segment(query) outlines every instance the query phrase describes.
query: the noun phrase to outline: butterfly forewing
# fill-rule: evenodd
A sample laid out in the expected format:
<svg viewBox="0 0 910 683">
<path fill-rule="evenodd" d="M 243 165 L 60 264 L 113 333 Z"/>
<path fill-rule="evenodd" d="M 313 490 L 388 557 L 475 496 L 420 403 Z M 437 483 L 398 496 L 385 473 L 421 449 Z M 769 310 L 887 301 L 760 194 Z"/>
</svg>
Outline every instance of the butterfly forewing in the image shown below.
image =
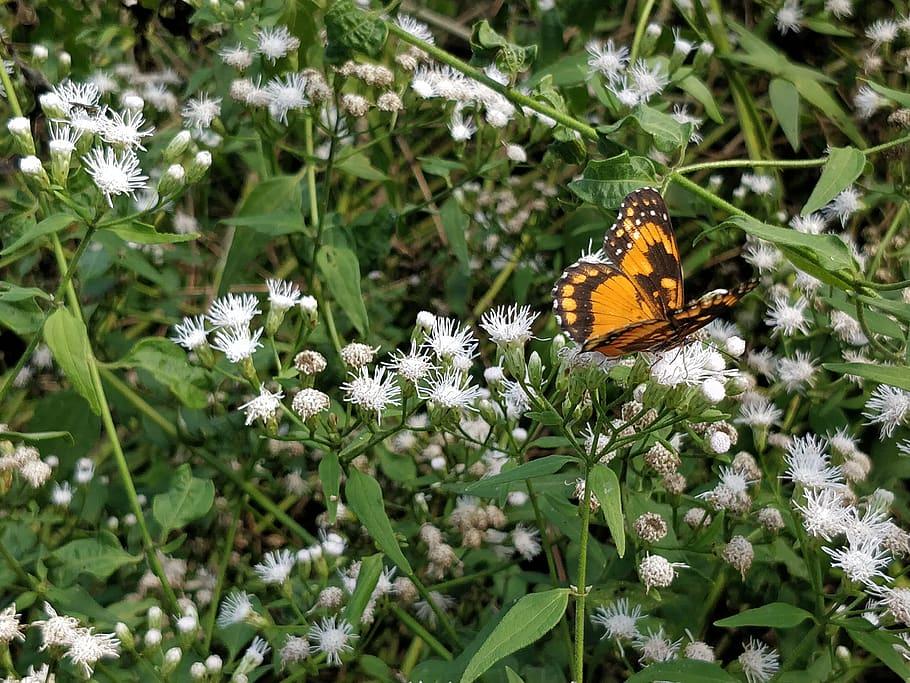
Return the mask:
<svg viewBox="0 0 910 683">
<path fill-rule="evenodd" d="M 681 310 L 674 312 L 672 319 L 680 337 L 684 338 L 705 326 L 715 319 L 724 315 L 737 304 L 742 297 L 757 286 L 755 280 L 742 284 L 731 290 L 722 289 L 714 290 L 691 302 Z"/>
<path fill-rule="evenodd" d="M 630 192 L 622 202 L 616 221 L 605 236 L 604 249 L 608 259 L 634 282 L 641 295 L 651 300 L 654 307 L 666 316 L 669 312 L 682 308 L 684 302 L 683 279 L 679 253 L 666 205 L 657 190 L 649 187 Z"/>
<path fill-rule="evenodd" d="M 582 261 L 568 267 L 554 288 L 554 307 L 562 327 L 574 341 L 586 347 L 596 345 L 598 340 L 606 337 L 616 331 L 632 325 L 660 317 L 660 312 L 654 309 L 651 303 L 642 296 L 630 279 L 609 264 Z"/>
</svg>

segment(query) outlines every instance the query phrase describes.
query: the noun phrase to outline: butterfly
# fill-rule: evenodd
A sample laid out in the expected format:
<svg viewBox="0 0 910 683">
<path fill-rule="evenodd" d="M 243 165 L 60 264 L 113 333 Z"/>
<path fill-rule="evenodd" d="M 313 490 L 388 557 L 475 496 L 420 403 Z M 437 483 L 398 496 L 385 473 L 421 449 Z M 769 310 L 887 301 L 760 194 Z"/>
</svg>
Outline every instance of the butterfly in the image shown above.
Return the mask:
<svg viewBox="0 0 910 683">
<path fill-rule="evenodd" d="M 583 257 L 564 272 L 553 289 L 554 307 L 558 321 L 563 330 L 586 351 L 597 351 L 609 357 L 616 357 L 639 351 L 659 351 L 679 346 L 690 335 L 727 312 L 757 284 L 752 280 L 731 290 L 717 289 L 687 304 L 684 299 L 682 270 L 679 253 L 665 202 L 656 189 L 644 188 L 629 193 L 622 202 L 617 219 L 606 234 L 602 251 Z"/>
</svg>

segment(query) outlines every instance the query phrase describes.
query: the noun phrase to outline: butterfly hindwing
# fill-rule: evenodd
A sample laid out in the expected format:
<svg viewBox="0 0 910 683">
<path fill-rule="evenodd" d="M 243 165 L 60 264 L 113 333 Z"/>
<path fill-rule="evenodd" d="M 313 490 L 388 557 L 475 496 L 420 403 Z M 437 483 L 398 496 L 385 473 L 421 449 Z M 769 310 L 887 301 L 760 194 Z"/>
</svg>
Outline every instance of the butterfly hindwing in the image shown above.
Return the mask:
<svg viewBox="0 0 910 683">
<path fill-rule="evenodd" d="M 645 351 L 658 350 L 675 345 L 677 338 L 676 331 L 667 320 L 650 320 L 637 323 L 615 331 L 605 337 L 592 341 L 592 345 L 585 350 L 597 351 L 609 357 L 615 357 L 639 351 Z"/>
<path fill-rule="evenodd" d="M 642 188 L 628 194 L 621 205 L 617 219 L 605 236 L 604 250 L 608 259 L 623 273 L 632 280 L 642 296 L 651 300 L 653 306 L 666 317 L 670 311 L 681 309 L 684 303 L 683 279 L 679 253 L 666 205 L 658 191 L 652 188 Z"/>
<path fill-rule="evenodd" d="M 660 313 L 654 309 L 652 304 L 642 296 L 630 279 L 609 264 L 581 260 L 565 271 L 554 288 L 554 307 L 562 327 L 572 339 L 587 349 L 597 345 L 600 340 L 619 330 L 660 317 Z"/>
<path fill-rule="evenodd" d="M 679 311 L 674 312 L 672 318 L 680 337 L 684 338 L 700 329 L 715 319 L 724 315 L 737 304 L 742 297 L 757 286 L 756 280 L 741 284 L 731 290 L 722 289 L 714 290 L 691 302 Z"/>
</svg>

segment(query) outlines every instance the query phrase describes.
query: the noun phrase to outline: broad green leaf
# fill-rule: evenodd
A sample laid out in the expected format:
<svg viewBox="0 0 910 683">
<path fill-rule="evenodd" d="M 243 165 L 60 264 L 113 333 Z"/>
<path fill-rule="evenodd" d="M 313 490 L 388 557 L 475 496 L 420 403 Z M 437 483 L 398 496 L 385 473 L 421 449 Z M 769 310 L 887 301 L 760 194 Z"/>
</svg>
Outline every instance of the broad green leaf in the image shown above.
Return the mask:
<svg viewBox="0 0 910 683">
<path fill-rule="evenodd" d="M 691 124 L 682 124 L 678 122 L 671 116 L 645 105 L 639 105 L 632 115 L 642 129 L 652 135 L 655 147 L 659 150 L 666 153 L 674 152 L 687 145 L 691 131 Z"/>
<path fill-rule="evenodd" d="M 619 556 L 623 558 L 625 551 L 625 531 L 619 480 L 614 471 L 606 465 L 596 464 L 590 471 L 587 484 L 591 487 L 591 491 L 598 499 L 600 503 L 600 508 L 610 531 Z"/>
<path fill-rule="evenodd" d="M 439 157 L 423 156 L 417 157 L 424 173 L 447 178 L 450 177 L 452 171 L 466 171 L 465 165 L 460 162 Z"/>
<path fill-rule="evenodd" d="M 175 529 L 179 529 L 208 513 L 214 501 L 215 488 L 212 480 L 193 477 L 190 465 L 185 463 L 177 469 L 168 491 L 157 495 L 153 498 L 152 511 L 153 516 L 162 528 L 162 536 Z"/>
<path fill-rule="evenodd" d="M 881 95 L 895 102 L 903 107 L 910 107 L 910 92 L 892 89 L 872 81 L 863 79 L 872 89 Z"/>
<path fill-rule="evenodd" d="M 910 366 L 879 365 L 864 363 L 824 363 L 823 368 L 841 374 L 855 375 L 878 383 L 885 384 L 910 391 Z"/>
<path fill-rule="evenodd" d="M 339 305 L 346 313 L 361 336 L 367 336 L 369 326 L 367 314 L 361 291 L 361 278 L 359 264 L 356 254 L 348 247 L 332 244 L 324 244 L 319 250 L 316 257 L 317 264 L 329 290 Z"/>
<path fill-rule="evenodd" d="M 772 108 L 787 139 L 793 149 L 798 151 L 800 144 L 800 98 L 796 87 L 789 81 L 779 78 L 773 78 L 769 86 L 769 95 Z"/>
<path fill-rule="evenodd" d="M 35 287 L 24 287 L 8 282 L 0 282 L 0 301 L 14 303 L 22 301 L 33 300 L 37 298 L 45 300 L 52 300 L 51 295 L 40 289 Z"/>
<path fill-rule="evenodd" d="M 658 662 L 650 664 L 644 669 L 627 679 L 627 683 L 653 683 L 669 681 L 676 683 L 735 683 L 739 680 L 734 678 L 716 663 L 690 659 L 678 659 L 667 662 Z"/>
<path fill-rule="evenodd" d="M 378 55 L 384 46 L 388 32 L 386 25 L 375 12 L 370 12 L 359 8 L 353 0 L 336 0 L 330 6 L 324 18 L 327 42 L 325 57 L 330 63 L 337 63 L 348 59 L 355 53 L 362 53 L 372 56 Z"/>
<path fill-rule="evenodd" d="M 370 162 L 369 158 L 363 152 L 356 152 L 335 163 L 334 168 L 351 176 L 370 181 L 383 181 L 388 180 L 388 176 L 384 173 L 374 167 Z"/>
<path fill-rule="evenodd" d="M 552 474 L 558 471 L 567 463 L 576 461 L 569 455 L 551 455 L 532 460 L 509 470 L 503 471 L 496 475 L 471 483 L 464 488 L 465 493 L 482 497 L 491 497 L 497 495 L 503 485 Z"/>
<path fill-rule="evenodd" d="M 736 615 L 715 621 L 713 625 L 723 627 L 763 626 L 778 628 L 792 628 L 807 620 L 814 620 L 813 615 L 805 610 L 786 603 L 775 602 L 752 609 L 746 610 Z"/>
<path fill-rule="evenodd" d="M 708 117 L 718 123 L 723 123 L 723 117 L 718 107 L 711 91 L 704 83 L 690 72 L 689 74 L 679 80 L 677 85 L 684 90 L 702 104 Z"/>
<path fill-rule="evenodd" d="M 505 669 L 507 683 L 525 683 L 523 679 L 511 668 L 507 666 Z"/>
<path fill-rule="evenodd" d="M 812 31 L 821 34 L 842 37 L 853 37 L 855 33 L 835 25 L 821 18 L 815 17 L 806 17 L 801 20 L 802 25 Z"/>
<path fill-rule="evenodd" d="M 23 231 L 21 235 L 10 244 L 0 251 L 0 255 L 6 255 L 14 252 L 37 239 L 47 235 L 61 231 L 80 219 L 68 214 L 61 213 L 52 215 L 44 219 L 36 224 L 32 224 Z"/>
<path fill-rule="evenodd" d="M 454 198 L 450 196 L 440 208 L 440 217 L 449 246 L 465 272 L 469 269 L 469 255 L 466 237 L 469 221 L 468 217 Z"/>
<path fill-rule="evenodd" d="M 581 179 L 569 182 L 569 189 L 580 198 L 585 201 L 612 211 L 618 208 L 627 194 L 642 187 L 650 186 L 655 183 L 654 167 L 651 161 L 643 157 L 630 157 L 627 151 L 621 154 L 604 160 L 591 161 L 587 165 Z"/>
<path fill-rule="evenodd" d="M 910 323 L 910 305 L 902 301 L 880 297 L 875 297 L 863 295 L 858 295 L 858 299 L 869 306 L 889 314 L 904 322 Z"/>
<path fill-rule="evenodd" d="M 125 241 L 143 244 L 162 244 L 179 243 L 193 240 L 199 237 L 198 233 L 181 234 L 177 233 L 160 233 L 152 225 L 135 221 L 131 223 L 114 225 L 104 229 L 117 235 Z"/>
<path fill-rule="evenodd" d="M 850 139 L 857 146 L 864 147 L 866 143 L 850 115 L 845 112 L 831 94 L 833 89 L 812 79 L 806 78 L 795 72 L 784 74 L 795 85 L 801 96 L 833 121 Z"/>
<path fill-rule="evenodd" d="M 207 406 L 209 393 L 206 387 L 207 376 L 205 370 L 190 364 L 184 352 L 170 340 L 158 337 L 151 337 L 140 340 L 127 355 L 111 366 L 122 367 L 141 368 L 147 371 L 154 380 L 163 384 L 187 407 L 198 409 Z"/>
<path fill-rule="evenodd" d="M 835 147 L 831 149 L 822 171 L 821 176 L 806 203 L 800 213 L 805 216 L 823 207 L 842 191 L 851 185 L 862 173 L 866 159 L 865 155 L 858 149 L 851 147 L 839 148 Z"/>
<path fill-rule="evenodd" d="M 92 354 L 84 323 L 66 308 L 62 306 L 46 320 L 44 327 L 44 338 L 57 363 L 62 369 L 76 391 L 85 398 L 94 413 L 99 415 L 101 410 L 100 401 L 96 391 L 91 372 Z"/>
<path fill-rule="evenodd" d="M 471 48 L 475 56 L 486 61 L 494 61 L 499 68 L 507 73 L 514 73 L 527 70 L 534 61 L 537 54 L 537 45 L 523 46 L 511 43 L 493 29 L 488 21 L 484 19 L 474 24 L 471 39 Z"/>
<path fill-rule="evenodd" d="M 28 310 L 23 306 L 10 304 L 4 301 L 0 300 L 0 326 L 7 328 L 21 336 L 33 334 L 39 330 L 43 321 L 43 316 L 36 304 L 30 303 Z"/>
<path fill-rule="evenodd" d="M 459 683 L 471 683 L 491 668 L 494 664 L 510 654 L 519 650 L 535 642 L 552 629 L 559 621 L 566 610 L 569 593 L 568 589 L 555 589 L 549 591 L 525 595 L 514 604 L 468 663 Z"/>
<path fill-rule="evenodd" d="M 896 634 L 878 630 L 871 630 L 867 631 L 860 628 L 852 628 L 848 626 L 846 631 L 855 643 L 875 656 L 904 681 L 910 680 L 910 666 L 904 658 L 896 648 L 901 647 L 906 648 L 905 644 Z"/>
<path fill-rule="evenodd" d="M 337 453 L 333 451 L 329 451 L 323 457 L 319 464 L 318 470 L 319 476 L 323 489 L 327 511 L 329 524 L 334 524 L 336 519 L 340 489 L 341 470 Z"/>
<path fill-rule="evenodd" d="M 97 537 L 75 540 L 63 545 L 53 552 L 53 557 L 64 565 L 65 569 L 76 574 L 87 573 L 101 580 L 106 579 L 121 567 L 130 564 L 134 564 L 140 562 L 141 556 L 134 556 L 122 549 L 120 543 L 114 535 L 103 530 Z"/>
<path fill-rule="evenodd" d="M 868 327 L 872 332 L 900 340 L 904 340 L 904 332 L 901 326 L 889 317 L 875 310 L 864 310 L 863 316 Z M 852 300 L 853 294 L 849 299 L 846 292 L 839 290 L 832 290 L 830 294 L 820 297 L 826 303 L 857 320 L 856 303 Z M 860 296 L 856 298 L 867 303 L 886 300 Z M 888 302 L 894 305 L 898 302 Z"/>
<path fill-rule="evenodd" d="M 413 574 L 411 566 L 402 552 L 386 512 L 380 485 L 374 478 L 361 472 L 355 468 L 350 468 L 345 487 L 345 498 L 348 505 L 369 533 L 378 549 L 382 551 L 403 573 L 409 576 Z"/>
<path fill-rule="evenodd" d="M 355 629 L 359 629 L 361 617 L 368 603 L 377 584 L 383 569 L 382 554 L 375 554 L 370 556 L 362 558 L 354 591 L 349 600 L 345 610 L 344 617 Z"/>
</svg>

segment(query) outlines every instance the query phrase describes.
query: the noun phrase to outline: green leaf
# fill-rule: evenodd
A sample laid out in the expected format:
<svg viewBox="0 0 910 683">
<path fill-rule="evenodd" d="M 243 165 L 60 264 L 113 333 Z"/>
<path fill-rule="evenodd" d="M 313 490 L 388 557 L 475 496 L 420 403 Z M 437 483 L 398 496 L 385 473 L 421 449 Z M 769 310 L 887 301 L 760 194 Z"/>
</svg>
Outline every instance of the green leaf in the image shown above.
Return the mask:
<svg viewBox="0 0 910 683">
<path fill-rule="evenodd" d="M 323 457 L 319 464 L 318 470 L 319 476 L 323 489 L 327 511 L 329 524 L 334 524 L 336 519 L 340 489 L 341 470 L 338 455 L 335 451 L 329 451 Z"/>
<path fill-rule="evenodd" d="M 895 102 L 903 107 L 910 107 L 910 93 L 903 91 L 892 89 L 875 82 L 863 79 L 860 79 L 865 81 L 872 89 L 881 95 Z"/>
<path fill-rule="evenodd" d="M 253 230 L 272 237 L 303 232 L 305 228 L 303 218 L 299 211 L 286 211 L 282 210 L 273 213 L 250 216 L 241 216 L 226 218 L 219 221 L 225 224 L 237 227 L 247 227 Z"/>
<path fill-rule="evenodd" d="M 497 66 L 507 73 L 514 73 L 527 70 L 536 59 L 537 51 L 537 45 L 523 46 L 511 43 L 493 29 L 488 21 L 485 19 L 473 25 L 471 40 L 471 48 L 475 56 L 484 61 L 495 61 Z"/>
<path fill-rule="evenodd" d="M 28 309 L 15 305 L 0 301 L 0 326 L 7 328 L 21 336 L 33 334 L 39 330 L 43 321 L 43 316 L 36 304 L 32 303 Z"/>
<path fill-rule="evenodd" d="M 673 683 L 734 683 L 738 681 L 716 663 L 689 659 L 678 659 L 667 662 L 658 662 L 650 664 L 641 671 L 627 679 L 626 683 L 656 683 L 662 681 L 673 681 Z"/>
<path fill-rule="evenodd" d="M 33 300 L 37 298 L 45 300 L 51 300 L 52 296 L 37 287 L 22 287 L 18 285 L 4 281 L 0 283 L 0 301 L 15 303 L 22 301 Z"/>
<path fill-rule="evenodd" d="M 875 297 L 863 295 L 858 295 L 857 298 L 862 302 L 872 307 L 891 315 L 904 322 L 910 323 L 910 304 L 904 303 L 903 301 L 879 297 Z"/>
<path fill-rule="evenodd" d="M 349 247 L 333 244 L 324 244 L 319 250 L 316 257 L 317 264 L 328 288 L 361 336 L 366 336 L 369 326 L 367 313 L 361 291 L 361 278 L 359 264 L 356 254 Z"/>
<path fill-rule="evenodd" d="M 212 480 L 193 477 L 190 465 L 185 463 L 177 469 L 169 491 L 157 495 L 153 498 L 152 515 L 162 528 L 162 537 L 172 530 L 181 528 L 208 513 L 214 501 L 215 488 Z"/>
<path fill-rule="evenodd" d="M 106 579 L 121 567 L 130 564 L 134 564 L 140 562 L 141 556 L 134 556 L 123 550 L 117 538 L 108 531 L 100 531 L 97 537 L 75 540 L 60 547 L 54 551 L 53 556 L 56 560 L 62 563 L 65 569 L 75 574 L 88 573 L 100 580 Z"/>
<path fill-rule="evenodd" d="M 880 383 L 910 391 L 910 366 L 889 366 L 863 363 L 823 363 L 824 368 L 836 373 L 854 375 Z"/>
<path fill-rule="evenodd" d="M 359 628 L 361 618 L 381 575 L 383 567 L 382 554 L 375 554 L 370 556 L 362 558 L 354 591 L 346 607 L 344 617 L 355 629 Z"/>
<path fill-rule="evenodd" d="M 407 559 L 402 552 L 386 512 L 380 485 L 374 478 L 361 472 L 355 468 L 350 468 L 345 487 L 345 497 L 349 506 L 369 533 L 378 549 L 382 551 L 404 574 L 411 576 L 413 571 Z"/>
<path fill-rule="evenodd" d="M 340 161 L 335 163 L 334 168 L 354 177 L 370 181 L 383 181 L 388 180 L 388 176 L 384 173 L 374 167 L 370 162 L 369 158 L 363 152 L 359 152 L 348 155 Z"/>
<path fill-rule="evenodd" d="M 487 671 L 497 662 L 509 655 L 535 642 L 553 628 L 559 621 L 566 610 L 569 593 L 568 589 L 556 589 L 548 591 L 526 595 L 518 600 L 505 615 L 468 663 L 459 683 L 471 683 Z"/>
<path fill-rule="evenodd" d="M 800 73 L 791 71 L 785 75 L 796 87 L 802 98 L 809 102 L 825 115 L 847 135 L 854 144 L 861 147 L 865 147 L 865 142 L 861 134 L 855 125 L 851 116 L 844 111 L 830 93 L 834 89 L 824 86 L 816 80 L 804 77 Z"/>
<path fill-rule="evenodd" d="M 610 531 L 619 556 L 623 558 L 625 551 L 625 531 L 619 480 L 612 468 L 596 463 L 589 473 L 587 484 L 591 487 L 592 494 L 596 495 L 600 503 L 600 508 Z"/>
<path fill-rule="evenodd" d="M 840 27 L 838 27 L 826 20 L 816 17 L 804 17 L 801 22 L 805 27 L 819 34 L 843 37 L 853 37 L 855 33 Z"/>
<path fill-rule="evenodd" d="M 677 85 L 702 104 L 708 117 L 718 123 L 723 123 L 723 117 L 718 107 L 711 91 L 704 83 L 690 72 L 690 73 L 678 81 Z"/>
<path fill-rule="evenodd" d="M 839 148 L 835 147 L 831 149 L 822 171 L 820 178 L 806 203 L 801 210 L 801 215 L 805 216 L 823 207 L 842 191 L 851 185 L 862 173 L 866 159 L 865 155 L 858 149 L 851 147 Z"/>
<path fill-rule="evenodd" d="M 2 432 L 4 440 L 20 440 L 30 442 L 38 442 L 48 440 L 52 440 L 64 438 L 73 443 L 73 435 L 67 431 L 49 431 L 25 433 L 13 431 L 5 430 Z"/>
<path fill-rule="evenodd" d="M 149 337 L 139 341 L 126 356 L 111 366 L 116 367 L 142 368 L 148 372 L 154 380 L 164 385 L 187 407 L 197 409 L 204 408 L 208 403 L 209 392 L 206 388 L 207 374 L 202 368 L 190 365 L 184 351 L 171 341 L 160 337 Z"/>
<path fill-rule="evenodd" d="M 651 161 L 643 157 L 630 157 L 627 151 L 621 154 L 604 160 L 596 160 L 588 163 L 581 179 L 569 182 L 569 189 L 580 198 L 585 201 L 612 211 L 618 208 L 627 194 L 642 187 L 650 186 L 655 183 L 654 167 Z"/>
<path fill-rule="evenodd" d="M 895 634 L 876 630 L 865 631 L 859 628 L 852 628 L 848 626 L 846 630 L 851 638 L 855 643 L 875 656 L 904 681 L 910 680 L 910 666 L 896 648 L 897 646 L 905 647 L 905 643 Z"/>
<path fill-rule="evenodd" d="M 46 320 L 44 327 L 44 338 L 56 361 L 75 389 L 87 401 L 94 414 L 100 414 L 101 406 L 92 377 L 91 369 L 92 355 L 84 323 L 66 308 L 61 307 Z"/>
<path fill-rule="evenodd" d="M 531 479 L 552 474 L 558 471 L 567 463 L 576 461 L 573 457 L 566 455 L 552 455 L 532 460 L 493 476 L 481 479 L 464 487 L 464 493 L 481 497 L 492 497 L 498 494 L 502 486 L 516 482 L 521 482 Z"/>
<path fill-rule="evenodd" d="M 160 233 L 152 225 L 136 221 L 131 223 L 114 225 L 103 229 L 117 235 L 125 241 L 143 244 L 162 244 L 179 243 L 193 240 L 199 237 L 198 233 L 181 234 L 177 233 Z"/>
<path fill-rule="evenodd" d="M 510 667 L 506 666 L 505 669 L 507 683 L 525 683 L 521 676 L 520 676 Z"/>
<path fill-rule="evenodd" d="M 80 219 L 68 214 L 61 213 L 49 216 L 36 224 L 32 224 L 28 227 L 10 244 L 0 251 L 0 255 L 6 255 L 12 253 L 36 240 L 43 236 L 58 232 L 66 228 L 73 223 Z"/>
<path fill-rule="evenodd" d="M 443 203 L 440 209 L 440 217 L 449 246 L 465 272 L 469 270 L 469 255 L 466 236 L 469 220 L 455 198 L 451 197 Z"/>
<path fill-rule="evenodd" d="M 691 131 L 691 124 L 682 124 L 678 122 L 671 116 L 643 104 L 637 107 L 632 116 L 643 130 L 652 135 L 654 144 L 657 149 L 666 153 L 675 152 L 687 145 Z"/>
<path fill-rule="evenodd" d="M 362 10 L 355 4 L 354 0 L 336 0 L 330 6 L 324 18 L 327 42 L 325 53 L 327 61 L 337 63 L 349 58 L 356 52 L 374 56 L 378 55 L 384 47 L 388 32 L 386 25 L 375 13 Z"/>
<path fill-rule="evenodd" d="M 800 98 L 796 87 L 789 81 L 779 78 L 773 78 L 769 86 L 769 95 L 772 108 L 789 143 L 794 150 L 798 150 L 800 145 Z"/>
<path fill-rule="evenodd" d="M 775 602 L 742 612 L 736 615 L 715 621 L 714 626 L 725 627 L 762 626 L 778 628 L 793 628 L 808 619 L 814 621 L 813 615 L 805 610 L 786 603 Z"/>
</svg>

